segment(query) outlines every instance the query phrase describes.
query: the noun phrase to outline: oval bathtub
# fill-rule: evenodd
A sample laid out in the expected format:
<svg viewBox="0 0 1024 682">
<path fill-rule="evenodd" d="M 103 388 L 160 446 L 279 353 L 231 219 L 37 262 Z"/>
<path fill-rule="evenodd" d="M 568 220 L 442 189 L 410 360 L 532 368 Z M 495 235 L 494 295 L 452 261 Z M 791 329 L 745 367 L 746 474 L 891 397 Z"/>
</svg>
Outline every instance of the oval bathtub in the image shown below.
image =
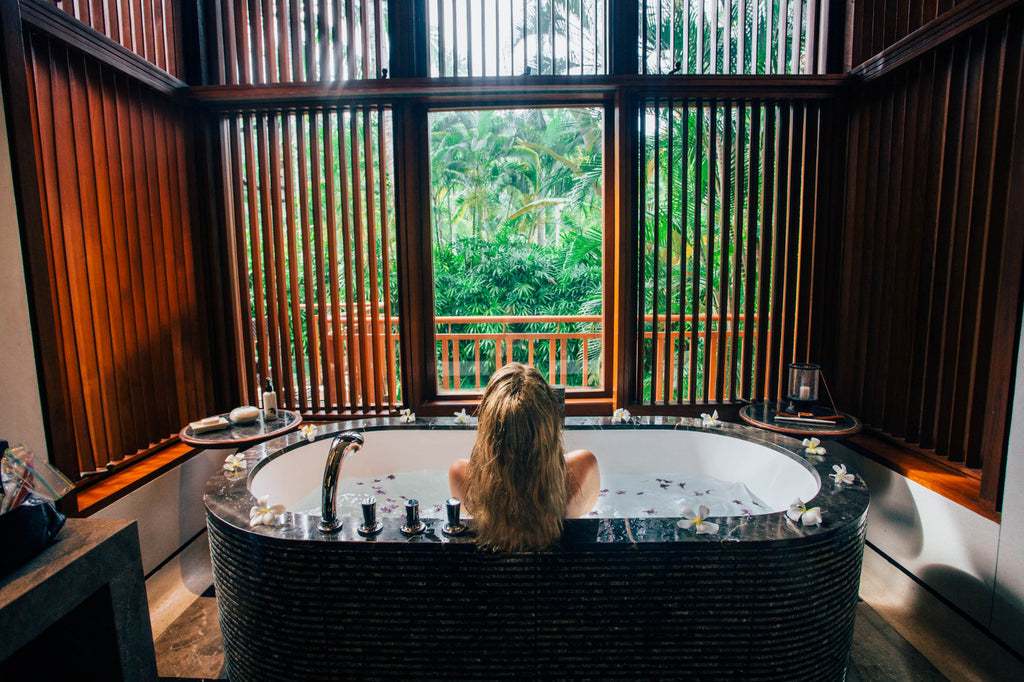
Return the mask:
<svg viewBox="0 0 1024 682">
<path fill-rule="evenodd" d="M 476 550 L 471 537 L 448 538 L 439 531 L 449 463 L 469 453 L 476 429 L 441 419 L 399 425 L 396 420 L 369 420 L 324 427 L 312 444 L 295 433 L 246 450 L 247 473 L 217 473 L 209 481 L 205 498 L 217 596 L 228 668 L 233 680 L 342 679 L 353 675 L 376 677 L 696 677 L 760 679 L 842 679 L 849 656 L 862 559 L 868 497 L 862 478 L 843 486 L 828 477 L 838 460 L 833 451 L 810 463 L 797 440 L 739 425 L 726 424 L 704 429 L 697 420 L 646 417 L 626 426 L 603 419 L 569 419 L 564 436 L 566 448 L 594 450 L 602 472 L 602 496 L 592 517 L 567 521 L 562 545 L 545 552 L 497 554 Z M 364 432 L 364 449 L 346 459 L 341 473 L 356 495 L 376 494 L 384 531 L 369 540 L 354 532 L 361 518 L 358 506 L 345 497 L 339 503 L 342 531 L 328 535 L 318 531 L 320 482 L 332 435 L 348 428 Z M 720 528 L 712 535 L 679 528 L 680 507 L 701 504 L 706 480 L 745 484 L 754 505 L 737 498 L 737 514 L 714 517 Z M 388 500 L 419 498 L 427 532 L 409 539 L 400 533 L 404 511 Z M 287 507 L 275 526 L 249 526 L 249 511 L 256 495 Z M 823 510 L 820 527 L 790 522 L 785 512 L 796 497 Z"/>
</svg>

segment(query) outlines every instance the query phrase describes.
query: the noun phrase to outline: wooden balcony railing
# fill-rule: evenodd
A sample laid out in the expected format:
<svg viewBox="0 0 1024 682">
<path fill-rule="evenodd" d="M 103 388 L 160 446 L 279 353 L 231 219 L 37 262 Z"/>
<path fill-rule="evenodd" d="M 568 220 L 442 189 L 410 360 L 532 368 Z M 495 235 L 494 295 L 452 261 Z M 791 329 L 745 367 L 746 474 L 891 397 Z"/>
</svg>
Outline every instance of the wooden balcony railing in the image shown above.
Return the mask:
<svg viewBox="0 0 1024 682">
<path fill-rule="evenodd" d="M 603 338 L 600 315 L 512 315 L 508 316 L 440 316 L 435 318 L 436 359 L 438 364 L 438 387 L 439 391 L 482 390 L 494 369 L 514 360 L 530 364 L 545 371 L 548 382 L 574 388 L 600 388 L 602 380 Z M 734 365 L 745 339 L 744 315 L 697 315 L 695 332 L 693 315 L 645 315 L 644 339 L 647 343 L 644 364 L 652 382 L 652 392 L 658 401 L 679 401 L 678 363 L 682 362 L 684 375 L 689 369 L 690 342 L 697 341 L 699 353 L 707 353 L 697 357 L 698 372 L 703 367 L 717 368 L 721 351 L 719 330 L 724 321 L 727 332 L 725 340 L 725 387 L 717 384 L 718 371 L 710 371 L 707 401 L 721 400 L 728 392 L 727 388 L 734 379 Z M 397 363 L 390 374 L 384 366 L 373 370 L 398 377 L 398 318 L 390 317 L 390 335 L 381 326 L 377 346 L 382 351 L 375 361 Z M 335 375 L 335 357 L 347 358 L 346 316 L 341 317 L 342 349 L 334 348 L 333 324 L 328 320 L 324 364 L 325 376 Z M 354 325 L 371 328 L 369 316 L 353 317 Z M 397 386 L 387 386 L 392 407 L 398 405 Z M 540 331 L 520 331 L 525 325 L 544 325 L 547 329 Z M 317 343 L 311 343 L 313 352 L 321 352 Z M 326 396 L 336 395 L 330 389 L 320 392 Z"/>
</svg>

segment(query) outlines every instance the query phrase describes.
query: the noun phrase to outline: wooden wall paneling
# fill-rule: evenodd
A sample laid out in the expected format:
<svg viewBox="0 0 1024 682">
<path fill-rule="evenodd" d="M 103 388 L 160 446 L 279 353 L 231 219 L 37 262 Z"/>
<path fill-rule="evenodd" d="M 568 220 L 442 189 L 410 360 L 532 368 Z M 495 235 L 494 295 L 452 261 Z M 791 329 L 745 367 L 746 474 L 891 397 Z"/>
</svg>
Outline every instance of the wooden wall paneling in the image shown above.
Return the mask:
<svg viewBox="0 0 1024 682">
<path fill-rule="evenodd" d="M 171 246 L 166 243 L 162 213 L 160 147 L 156 142 L 157 138 L 153 94 L 149 91 L 140 89 L 138 100 L 141 126 L 139 153 L 135 163 L 135 171 L 145 186 L 146 213 L 143 225 L 151 226 L 149 230 L 144 230 L 143 240 L 154 268 L 152 280 L 154 288 L 148 290 L 150 309 L 155 315 L 153 334 L 156 339 L 156 351 L 160 364 L 156 401 L 161 403 L 161 416 L 163 421 L 159 423 L 157 434 L 150 434 L 153 443 L 176 433 L 184 423 L 177 414 L 175 390 L 176 382 L 171 321 L 171 295 L 168 272 L 172 265 L 168 263 L 168 250 Z"/>
<path fill-rule="evenodd" d="M 266 55 L 263 61 L 264 65 L 264 82 L 273 83 L 281 81 L 278 74 L 278 62 L 283 51 L 279 49 L 278 40 L 280 34 L 274 16 L 275 7 L 281 0 L 263 0 L 261 11 L 261 25 L 263 36 L 261 42 L 266 44 Z"/>
<path fill-rule="evenodd" d="M 946 117 L 948 101 L 948 70 L 944 69 L 938 55 L 930 55 L 923 61 L 920 77 L 922 88 L 920 94 L 921 108 L 916 126 L 920 162 L 919 189 L 914 191 L 912 214 L 921 220 L 920 265 L 918 282 L 916 286 L 916 311 L 911 319 L 915 322 L 915 351 L 911 356 L 906 422 L 906 440 L 919 444 L 922 432 L 922 410 L 926 398 L 927 360 L 937 343 L 937 336 L 931 321 L 932 298 L 931 293 L 937 270 L 937 207 L 942 180 Z"/>
<path fill-rule="evenodd" d="M 900 376 L 907 363 L 896 361 L 905 347 L 906 337 L 898 330 L 894 335 L 894 330 L 906 317 L 902 314 L 907 288 L 907 276 L 913 256 L 905 256 L 911 252 L 902 249 L 903 236 L 909 229 L 900 219 L 899 206 L 903 196 L 904 156 L 907 152 L 904 137 L 907 91 L 908 85 L 905 71 L 894 75 L 888 86 L 892 110 L 887 120 L 891 131 L 888 137 L 888 165 L 882 166 L 885 170 L 883 198 L 880 203 L 880 209 L 884 216 L 885 252 L 881 274 L 882 298 L 874 299 L 879 309 L 878 324 L 875 334 L 879 340 L 875 378 L 884 389 L 872 400 L 877 409 L 877 426 L 885 432 L 892 433 L 892 413 L 891 397 L 901 382 Z"/>
<path fill-rule="evenodd" d="M 80 358 L 86 358 L 85 366 L 75 369 L 85 374 L 87 409 L 90 404 L 97 410 L 91 416 L 90 430 L 93 434 L 96 461 L 101 466 L 121 447 L 120 431 L 116 423 L 116 406 L 111 399 L 116 395 L 109 312 L 104 290 L 103 257 L 94 158 L 94 140 L 91 135 L 91 115 L 85 63 L 80 57 L 69 55 L 72 119 L 74 139 L 79 140 L 75 156 L 79 188 L 82 248 L 71 257 L 80 261 L 85 273 L 86 294 L 85 307 L 76 312 L 76 322 L 87 335 L 80 343 Z"/>
<path fill-rule="evenodd" d="M 67 272 L 66 286 L 69 294 L 64 312 L 66 350 L 73 346 L 75 351 L 71 358 L 75 377 L 71 397 L 77 408 L 73 414 L 80 465 L 83 470 L 99 468 L 106 441 L 102 430 L 102 415 L 100 401 L 91 399 L 99 394 L 98 378 L 95 373 L 78 371 L 80 367 L 95 368 L 95 350 L 86 342 L 93 337 L 88 271 L 85 261 L 85 237 L 82 230 L 83 219 L 76 166 L 78 149 L 70 154 L 63 151 L 55 157 L 58 184 L 55 188 L 60 207 L 58 222 L 50 224 L 55 230 L 57 253 L 55 272 Z M 54 141 L 71 139 L 75 136 L 72 109 L 76 94 L 75 76 L 70 67 L 70 56 L 65 48 L 55 52 L 50 63 L 53 103 Z"/>
<path fill-rule="evenodd" d="M 1024 215 L 1024 194 L 1018 190 L 1024 185 L 1024 63 L 1024 13 L 1016 10 L 1007 21 L 1001 81 L 1003 90 L 996 124 L 999 134 L 992 134 L 995 148 L 992 197 L 998 200 L 1006 199 L 1003 205 L 993 202 L 990 219 L 992 243 L 986 251 L 986 270 L 998 284 L 993 293 L 982 301 L 982 320 L 991 325 L 991 333 L 979 350 L 979 369 L 989 375 L 984 397 L 985 410 L 972 413 L 970 446 L 982 449 L 968 452 L 971 458 L 981 458 L 985 474 L 982 479 L 982 498 L 999 508 L 1003 486 L 1000 478 L 987 472 L 1003 470 L 1005 449 L 1002 445 L 1007 433 L 1008 407 L 1011 403 L 1013 376 L 1012 371 L 1016 334 L 1020 327 L 1022 264 L 1024 257 L 1024 231 L 1019 228 L 1020 215 Z"/>
<path fill-rule="evenodd" d="M 955 449 L 964 453 L 966 466 L 980 469 L 983 460 L 981 445 L 971 445 L 979 440 L 969 427 L 975 422 L 975 412 L 985 413 L 988 408 L 984 401 L 990 379 L 980 355 L 982 347 L 992 347 L 988 337 L 994 321 L 982 319 L 984 300 L 999 288 L 998 269 L 986 269 L 986 255 L 994 241 L 992 231 L 991 210 L 995 154 L 994 143 L 998 134 L 997 124 L 1003 91 L 1002 81 L 1005 65 L 1006 37 L 1005 26 L 996 27 L 989 22 L 979 34 L 979 53 L 972 58 L 980 67 L 977 131 L 974 178 L 969 226 L 968 259 L 965 277 L 964 316 L 959 343 L 961 354 L 958 372 L 958 389 L 969 400 L 956 411 L 953 420 L 957 440 L 952 444 Z M 1001 447 L 1002 443 L 990 443 L 990 447 Z"/>
<path fill-rule="evenodd" d="M 943 386 L 944 359 L 947 353 L 946 328 L 947 302 L 951 273 L 953 226 L 952 217 L 955 207 L 958 178 L 960 144 L 959 140 L 964 104 L 963 84 L 964 80 L 963 61 L 960 50 L 950 49 L 941 61 L 945 73 L 944 93 L 946 97 L 946 125 L 942 132 L 943 154 L 941 159 L 942 177 L 936 209 L 936 264 L 931 293 L 931 326 L 935 331 L 934 344 L 929 344 L 929 355 L 926 365 L 925 401 L 922 408 L 921 433 L 920 446 L 926 449 L 935 449 L 937 440 L 936 428 L 941 418 L 937 402 L 928 400 L 926 396 L 936 396 L 948 387 Z"/>
<path fill-rule="evenodd" d="M 235 29 L 235 46 L 234 58 L 237 64 L 237 84 L 253 84 L 258 82 L 254 75 L 256 71 L 253 65 L 252 50 L 250 10 L 249 4 L 253 0 L 242 0 L 238 2 L 231 0 L 226 0 L 229 5 L 233 5 L 236 9 L 233 25 Z"/>
<path fill-rule="evenodd" d="M 893 130 L 893 92 L 880 87 L 872 91 L 876 94 L 878 103 L 873 114 L 873 135 L 877 140 L 877 155 L 872 155 L 878 165 L 869 186 L 868 203 L 870 210 L 869 246 L 865 245 L 865 254 L 867 258 L 862 271 L 868 279 L 867 300 L 862 302 L 866 309 L 865 323 L 863 327 L 864 360 L 861 390 L 862 398 L 860 415 L 864 423 L 876 427 L 880 425 L 881 415 L 877 392 L 886 390 L 884 374 L 879 373 L 880 355 L 884 351 L 879 334 L 885 305 L 881 302 L 889 297 L 885 286 L 885 261 L 888 251 L 887 238 L 889 230 L 885 208 L 889 194 L 888 180 L 884 169 L 890 168 Z"/>
<path fill-rule="evenodd" d="M 701 373 L 702 379 L 694 392 L 694 400 L 706 401 L 708 392 L 708 374 L 705 360 L 707 356 L 701 357 L 700 347 L 707 348 L 707 322 L 701 325 L 700 318 L 703 280 L 702 275 L 702 266 L 705 262 L 703 228 L 705 215 L 710 213 L 706 208 L 706 189 L 711 166 L 705 167 L 703 163 L 697 163 L 695 170 L 694 246 L 693 257 L 694 268 L 691 292 L 691 314 L 693 333 L 690 349 L 692 376 L 697 377 L 697 360 L 701 358 Z M 691 106 L 696 109 L 695 150 L 695 159 L 703 160 L 705 156 L 705 102 L 699 99 L 692 101 Z"/>
<path fill-rule="evenodd" d="M 300 252 L 298 247 L 296 234 L 300 231 L 298 222 L 301 218 L 301 210 L 298 210 L 295 178 L 297 171 L 297 162 L 293 154 L 289 153 L 283 156 L 285 230 L 287 237 L 287 257 L 289 264 L 289 299 L 291 315 L 291 333 L 290 342 L 293 349 L 297 381 L 295 388 L 295 404 L 301 412 L 306 413 L 311 409 L 307 392 L 307 360 L 303 345 L 303 327 L 302 298 L 300 294 L 299 273 Z M 294 149 L 292 131 L 295 121 L 294 112 L 282 112 L 278 115 L 281 121 L 283 147 L 286 151 Z"/>
<path fill-rule="evenodd" d="M 969 350 L 958 346 L 962 328 L 965 323 L 967 288 L 965 280 L 969 263 L 970 233 L 969 227 L 975 181 L 975 167 L 978 138 L 978 122 L 980 111 L 981 63 L 971 59 L 976 50 L 976 35 L 971 35 L 968 40 L 964 53 L 964 84 L 962 118 L 958 139 L 959 152 L 958 156 L 955 206 L 950 215 L 952 222 L 952 254 L 945 323 L 946 352 L 943 357 L 942 380 L 940 385 L 936 448 L 939 454 L 951 457 L 953 461 L 962 461 L 963 453 L 954 449 L 963 427 L 955 401 L 958 389 L 964 388 L 969 378 L 963 375 L 960 358 Z"/>
<path fill-rule="evenodd" d="M 97 64 L 86 64 L 86 90 L 88 98 L 90 139 L 101 143 L 93 145 L 93 167 L 98 226 L 99 265 L 102 270 L 104 292 L 120 292 L 119 279 L 120 240 L 116 238 L 108 157 L 110 134 L 104 114 L 104 85 L 101 81 L 102 71 Z M 126 364 L 127 357 L 121 296 L 102 296 L 98 307 L 106 309 L 106 328 L 103 333 L 109 334 L 109 391 L 107 395 L 111 403 L 108 417 L 113 423 L 109 425 L 111 432 L 111 454 L 118 460 L 117 454 L 126 452 L 131 440 L 133 418 Z"/>
<path fill-rule="evenodd" d="M 327 251 L 330 256 L 328 263 L 330 290 L 330 305 L 331 333 L 334 340 L 333 347 L 334 354 L 332 360 L 335 370 L 332 379 L 335 405 L 345 405 L 350 403 L 350 392 L 346 390 L 345 371 L 344 337 L 342 333 L 340 300 L 344 292 L 339 291 L 341 284 L 338 262 L 339 251 L 337 241 L 336 213 L 348 210 L 345 206 L 335 207 L 335 199 L 338 194 L 335 184 L 336 176 L 333 170 L 335 163 L 335 148 L 332 140 L 334 135 L 344 135 L 340 127 L 338 109 L 333 109 L 324 113 L 323 140 L 326 174 L 326 187 Z"/>
<path fill-rule="evenodd" d="M 20 168 L 14 179 L 25 177 L 20 193 L 31 197 L 33 192 L 38 192 L 40 211 L 36 214 L 30 199 L 19 203 L 19 209 L 27 220 L 37 219 L 41 228 L 36 239 L 25 239 L 32 265 L 29 282 L 35 303 L 35 322 L 40 343 L 47 345 L 37 357 L 37 363 L 43 357 L 73 357 L 76 351 L 71 335 L 71 322 L 64 313 L 70 297 L 65 269 L 59 266 L 63 261 L 63 242 L 58 233 L 61 218 L 57 176 L 54 118 L 54 89 L 50 45 L 47 41 L 36 41 L 29 33 L 27 45 L 32 57 L 23 61 L 26 76 L 24 89 L 30 94 L 29 103 L 5 95 L 7 106 L 30 105 L 32 110 L 19 112 L 30 120 L 38 146 L 33 150 L 22 149 L 11 160 Z M 52 461 L 76 479 L 81 469 L 75 445 L 78 435 L 74 419 L 81 407 L 72 398 L 72 389 L 81 380 L 68 374 L 60 364 L 40 362 L 46 384 L 46 403 L 50 418 L 46 424 Z M 6 33 L 7 63 L 14 62 L 25 54 L 12 36 L 21 37 L 21 31 L 9 29 Z M 6 27 L 19 20 L 11 15 L 12 7 L 0 5 L 0 14 Z M 5 74 L 5 80 L 13 81 L 9 87 L 14 91 L 20 71 L 12 65 Z M 29 183 L 28 177 L 36 178 L 36 182 Z M 11 141 L 16 145 L 21 135 Z"/>
<path fill-rule="evenodd" d="M 921 160 L 928 145 L 919 138 L 927 128 L 921 120 L 921 104 L 925 97 L 925 84 L 919 64 L 905 72 L 901 93 L 901 116 L 898 147 L 901 152 L 901 173 L 895 194 L 896 208 L 894 219 L 897 240 L 893 261 L 898 271 L 894 272 L 893 305 L 890 332 L 892 350 L 890 364 L 892 378 L 885 396 L 885 408 L 882 428 L 885 432 L 906 435 L 907 406 L 913 357 L 918 351 L 917 340 L 918 326 L 914 324 L 918 291 L 919 273 L 926 250 L 920 248 L 927 243 L 922 233 L 923 201 L 917 197 L 923 193 L 920 184 L 926 177 Z M 920 212 L 912 211 L 916 199 Z"/>
<path fill-rule="evenodd" d="M 132 285 L 132 270 L 128 248 L 127 225 L 127 200 L 122 173 L 121 131 L 119 125 L 119 108 L 118 78 L 109 71 L 101 69 L 98 74 L 99 82 L 96 87 L 101 101 L 93 108 L 101 110 L 102 126 L 107 142 L 100 147 L 103 157 L 97 165 L 97 182 L 105 186 L 107 197 L 106 209 L 109 228 L 105 241 L 113 247 L 110 255 L 105 256 L 105 263 L 111 265 L 114 277 L 106 285 L 108 291 L 121 292 L 121 296 L 111 296 L 109 301 L 112 311 L 111 329 L 116 330 L 115 343 L 115 355 L 119 377 L 118 388 L 127 442 L 133 449 L 140 449 L 138 433 L 148 433 L 148 411 L 141 408 L 143 401 L 138 360 L 139 356 Z M 107 177 L 101 177 L 104 170 Z"/>
</svg>

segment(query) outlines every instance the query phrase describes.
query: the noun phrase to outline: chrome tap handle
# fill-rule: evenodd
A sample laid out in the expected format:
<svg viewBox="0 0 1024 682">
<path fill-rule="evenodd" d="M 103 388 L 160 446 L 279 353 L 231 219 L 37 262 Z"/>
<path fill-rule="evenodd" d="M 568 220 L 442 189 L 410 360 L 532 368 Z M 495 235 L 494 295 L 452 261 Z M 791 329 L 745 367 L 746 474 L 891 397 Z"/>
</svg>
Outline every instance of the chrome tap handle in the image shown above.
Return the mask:
<svg viewBox="0 0 1024 682">
<path fill-rule="evenodd" d="M 466 531 L 466 526 L 461 523 L 461 501 L 457 498 L 451 497 L 446 502 L 446 511 L 447 523 L 442 526 L 442 532 L 446 535 L 459 535 Z"/>
<path fill-rule="evenodd" d="M 359 449 L 364 441 L 361 434 L 354 432 L 345 432 L 335 437 L 330 447 L 325 465 L 322 488 L 321 522 L 317 525 L 320 531 L 326 533 L 333 533 L 341 530 L 342 524 L 337 514 L 336 502 L 337 486 L 340 476 L 341 467 L 346 457 Z"/>
<path fill-rule="evenodd" d="M 419 501 L 415 499 L 408 499 L 405 506 L 406 516 L 406 523 L 400 529 L 403 534 L 409 535 L 413 535 L 421 533 L 425 530 L 425 524 L 420 520 L 419 507 Z"/>
<path fill-rule="evenodd" d="M 375 535 L 381 531 L 382 527 L 382 523 L 376 519 L 376 497 L 370 496 L 363 500 L 361 504 L 363 517 L 363 525 L 356 530 L 360 535 L 367 536 Z"/>
</svg>

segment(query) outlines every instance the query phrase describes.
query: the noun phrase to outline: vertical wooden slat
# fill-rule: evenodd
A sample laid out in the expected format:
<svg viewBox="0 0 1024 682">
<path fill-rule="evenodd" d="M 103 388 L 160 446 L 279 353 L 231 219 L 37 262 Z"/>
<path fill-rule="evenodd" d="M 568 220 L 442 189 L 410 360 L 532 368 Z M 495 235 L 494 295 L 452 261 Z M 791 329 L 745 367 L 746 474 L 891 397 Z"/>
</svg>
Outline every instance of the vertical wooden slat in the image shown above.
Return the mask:
<svg viewBox="0 0 1024 682">
<path fill-rule="evenodd" d="M 736 150 L 734 170 L 735 174 L 735 192 L 731 211 L 732 247 L 732 257 L 731 270 L 733 277 L 730 285 L 732 296 L 732 302 L 730 306 L 731 328 L 729 374 L 729 400 L 735 402 L 737 397 L 737 385 L 739 378 L 741 312 L 740 295 L 743 290 L 742 284 L 746 274 L 741 275 L 740 264 L 744 246 L 744 232 L 743 228 L 744 212 L 744 159 L 748 158 L 745 151 L 746 129 L 746 104 L 742 102 L 734 102 L 730 114 L 730 122 L 734 114 L 737 119 Z"/>
<path fill-rule="evenodd" d="M 320 109 L 311 109 L 306 112 L 308 119 L 310 161 L 311 205 L 313 229 L 312 256 L 317 283 L 315 299 L 318 325 L 317 330 L 319 341 L 320 380 L 323 386 L 321 410 L 326 411 L 336 395 L 332 395 L 330 373 L 330 351 L 327 341 L 329 337 L 328 318 L 330 307 L 329 299 L 332 283 L 328 281 L 328 265 L 329 257 L 326 251 L 325 232 L 325 216 L 323 188 L 322 180 L 324 171 L 321 160 L 322 138 L 322 121 Z"/>
<path fill-rule="evenodd" d="M 297 405 L 304 413 L 310 409 L 307 388 L 306 368 L 307 364 L 303 347 L 302 318 L 299 279 L 299 253 L 296 237 L 301 212 L 296 212 L 295 173 L 297 172 L 295 155 L 288 153 L 283 157 L 284 167 L 285 227 L 287 235 L 287 255 L 289 266 L 290 311 L 291 319 L 291 340 L 297 375 L 297 385 L 295 389 L 297 396 Z M 282 137 L 284 150 L 293 150 L 292 128 L 296 119 L 295 113 L 282 113 Z M 341 343 L 340 337 L 336 337 L 336 343 Z"/>
<path fill-rule="evenodd" d="M 372 160 L 375 158 L 371 122 L 372 111 L 368 107 L 362 109 L 363 127 L 363 156 L 365 171 L 367 252 L 367 270 L 369 277 L 369 298 L 363 300 L 363 306 L 369 319 L 370 347 L 373 384 L 373 405 L 376 411 L 380 412 L 384 406 L 382 377 L 382 356 L 380 343 L 383 333 L 380 324 L 378 305 L 380 298 L 380 289 L 378 277 L 378 257 L 376 239 L 379 231 L 383 239 L 385 236 L 378 226 L 374 195 L 375 184 Z M 455 354 L 456 376 L 458 380 L 458 343 L 456 342 Z"/>
<path fill-rule="evenodd" d="M 260 357 L 265 359 L 263 379 L 271 378 L 276 391 L 282 388 L 278 319 L 277 290 L 275 278 L 275 261 L 278 255 L 275 249 L 272 206 L 275 202 L 270 185 L 270 163 L 268 145 L 268 115 L 262 112 L 255 115 L 255 130 L 256 156 L 253 161 L 257 168 L 257 185 L 250 185 L 250 192 L 257 194 L 259 217 L 258 226 L 250 224 L 253 244 L 254 270 L 258 267 L 257 262 L 262 262 L 262 289 L 257 297 L 257 310 L 264 310 L 257 318 L 257 327 L 261 329 L 262 348 Z"/>
<path fill-rule="evenodd" d="M 665 271 L 665 323 L 664 376 L 663 380 L 664 392 L 664 400 L 666 404 L 672 401 L 671 356 L 673 351 L 672 334 L 672 295 L 673 291 L 672 254 L 672 243 L 673 239 L 672 228 L 674 221 L 673 205 L 674 195 L 674 170 L 675 166 L 674 147 L 674 112 L 673 99 L 668 99 L 667 104 L 667 146 L 668 150 L 667 167 L 667 200 L 665 224 L 666 236 Z M 685 246 L 681 246 L 682 254 L 685 255 Z"/>
<path fill-rule="evenodd" d="M 694 155 L 695 160 L 694 175 L 694 199 L 693 248 L 690 311 L 691 321 L 691 330 L 689 342 L 690 354 L 690 404 L 695 403 L 698 395 L 697 374 L 697 363 L 700 334 L 700 292 L 702 253 L 702 229 L 704 170 L 703 160 L 704 156 L 704 112 L 702 100 L 690 100 L 689 109 L 695 109 L 696 116 L 694 137 L 696 145 Z M 706 379 L 701 385 L 700 395 L 706 400 L 707 396 Z"/>
<path fill-rule="evenodd" d="M 681 100 L 679 109 L 681 125 L 679 135 L 681 141 L 680 160 L 681 171 L 680 190 L 680 212 L 679 225 L 680 237 L 679 298 L 678 356 L 677 371 L 678 400 L 681 405 L 685 393 L 688 399 L 692 396 L 692 372 L 684 360 L 684 352 L 686 344 L 685 330 L 687 315 L 686 278 L 690 267 L 690 259 L 686 257 L 689 240 L 689 231 L 688 216 L 690 175 L 689 154 L 689 126 L 690 110 L 686 100 Z M 684 371 L 690 372 L 690 384 L 684 384 Z"/>
<path fill-rule="evenodd" d="M 350 155 L 345 153 L 356 143 L 352 138 L 346 138 L 346 123 L 354 115 L 351 110 L 345 109 L 338 112 L 338 160 L 340 176 L 339 181 L 342 225 L 342 254 L 344 269 L 345 309 L 346 333 L 345 337 L 348 374 L 348 406 L 358 403 L 359 387 L 358 337 L 356 333 L 357 307 L 358 298 L 354 296 L 353 277 L 361 274 L 357 271 L 353 272 L 352 239 L 353 222 L 353 213 L 349 196 L 349 171 L 348 166 Z M 353 167 L 352 174 L 357 173 Z"/>
<path fill-rule="evenodd" d="M 285 245 L 285 230 L 286 218 L 282 214 L 290 203 L 291 197 L 283 194 L 282 177 L 286 172 L 282 162 L 280 135 L 282 116 L 277 112 L 271 112 L 267 118 L 270 157 L 269 164 L 270 184 L 269 188 L 273 233 L 273 250 L 277 257 L 274 260 L 274 276 L 276 284 L 276 294 L 271 301 L 276 307 L 277 320 L 273 332 L 279 340 L 279 350 L 276 354 L 279 397 L 286 396 L 285 400 L 280 402 L 280 407 L 293 408 L 297 405 L 295 380 L 292 365 L 293 356 L 289 339 L 288 278 L 285 268 L 287 253 Z"/>
<path fill-rule="evenodd" d="M 656 97 L 653 102 L 653 119 L 655 124 L 654 137 L 654 189 L 652 220 L 653 220 L 653 235 L 651 247 L 651 262 L 652 266 L 651 285 L 652 340 L 650 354 L 649 370 L 651 378 L 651 402 L 655 403 L 662 399 L 660 394 L 662 377 L 658 370 L 661 366 L 659 324 L 659 275 L 661 231 L 661 198 L 660 194 L 661 162 L 661 113 L 660 102 Z M 646 264 L 646 251 L 641 253 Z"/>
<path fill-rule="evenodd" d="M 753 379 L 754 345 L 757 338 L 757 325 L 754 316 L 761 311 L 756 299 L 757 271 L 757 248 L 763 237 L 758 234 L 758 198 L 764 189 L 759 185 L 759 179 L 763 177 L 761 170 L 761 154 L 763 147 L 761 131 L 761 120 L 764 109 L 762 104 L 757 103 L 750 106 L 751 123 L 750 128 L 750 142 L 748 164 L 746 231 L 745 289 L 743 354 L 742 359 L 742 399 L 756 400 L 755 388 Z M 758 364 L 761 364 L 761 356 L 758 356 Z"/>
<path fill-rule="evenodd" d="M 702 311 L 705 317 L 704 334 L 704 353 L 703 360 L 704 390 L 703 394 L 705 402 L 715 401 L 719 397 L 713 394 L 716 368 L 712 367 L 712 356 L 711 347 L 713 342 L 714 308 L 713 309 L 715 266 L 714 252 L 716 205 L 718 198 L 717 188 L 718 162 L 718 112 L 717 101 L 708 99 L 707 106 L 709 112 L 708 127 L 708 155 L 707 249 L 705 260 L 706 266 L 704 280 L 704 305 Z M 715 51 L 715 45 L 712 41 L 711 48 L 713 62 Z"/>
<path fill-rule="evenodd" d="M 305 330 L 309 340 L 308 347 L 310 409 L 316 411 L 322 409 L 321 394 L 322 371 L 318 346 L 326 341 L 318 336 L 319 330 L 316 300 L 314 294 L 313 260 L 315 256 L 311 252 L 313 242 L 310 230 L 312 222 L 311 207 L 309 195 L 310 158 L 307 150 L 309 131 L 310 127 L 307 123 L 308 111 L 295 111 L 296 141 L 298 163 L 300 220 L 305 308 Z"/>
<path fill-rule="evenodd" d="M 333 377 L 325 371 L 325 381 L 330 381 L 332 407 L 336 409 L 342 405 L 348 404 L 349 400 L 344 379 L 345 356 L 343 352 L 344 339 L 341 330 L 341 312 L 340 275 L 338 265 L 338 255 L 336 213 L 346 211 L 346 206 L 335 207 L 335 203 L 338 192 L 335 186 L 335 148 L 332 142 L 335 136 L 343 136 L 337 109 L 322 112 L 323 146 L 324 150 L 327 249 L 327 276 L 324 281 L 328 289 L 330 315 L 330 335 L 333 339 L 333 355 L 329 359 L 334 365 Z"/>
<path fill-rule="evenodd" d="M 732 193 L 732 113 L 733 103 L 723 100 L 719 106 L 723 120 L 723 132 L 719 165 L 721 177 L 719 243 L 719 258 L 718 271 L 719 275 L 718 304 L 719 308 L 718 341 L 719 354 L 718 366 L 714 368 L 718 390 L 717 400 L 724 400 L 726 395 L 726 363 L 729 356 L 727 349 L 728 301 L 729 281 L 731 275 L 729 253 L 732 236 L 730 232 L 730 208 L 729 203 Z"/>
<path fill-rule="evenodd" d="M 378 148 L 379 187 L 378 187 L 382 251 L 381 250 L 383 293 L 382 302 L 384 309 L 385 358 L 384 365 L 387 379 L 389 410 L 397 407 L 397 401 L 395 367 L 397 359 L 391 350 L 393 345 L 392 330 L 393 323 L 391 301 L 392 293 L 390 280 L 391 264 L 388 201 L 389 197 L 387 191 L 390 169 L 387 162 L 385 149 L 390 146 L 390 142 L 384 109 L 377 108 L 377 124 L 380 137 Z"/>
</svg>

